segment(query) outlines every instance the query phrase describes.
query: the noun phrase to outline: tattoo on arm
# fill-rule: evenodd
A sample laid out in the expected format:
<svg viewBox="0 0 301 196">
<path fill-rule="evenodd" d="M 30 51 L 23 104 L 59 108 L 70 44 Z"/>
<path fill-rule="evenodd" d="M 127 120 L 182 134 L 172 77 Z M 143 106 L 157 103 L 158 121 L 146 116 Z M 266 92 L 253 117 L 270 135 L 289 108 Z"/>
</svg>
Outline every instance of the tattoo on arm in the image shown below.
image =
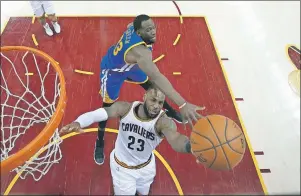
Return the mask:
<svg viewBox="0 0 301 196">
<path fill-rule="evenodd" d="M 175 151 L 183 153 L 191 153 L 191 144 L 189 138 L 185 135 L 181 134 L 177 131 L 177 127 L 174 121 L 168 118 L 163 117 L 161 121 L 160 119 L 160 123 L 162 126 L 161 132 L 163 133 L 166 138 L 168 142 L 172 147 Z"/>
<path fill-rule="evenodd" d="M 191 153 L 191 145 L 190 140 L 187 140 L 185 146 L 186 153 Z"/>
</svg>

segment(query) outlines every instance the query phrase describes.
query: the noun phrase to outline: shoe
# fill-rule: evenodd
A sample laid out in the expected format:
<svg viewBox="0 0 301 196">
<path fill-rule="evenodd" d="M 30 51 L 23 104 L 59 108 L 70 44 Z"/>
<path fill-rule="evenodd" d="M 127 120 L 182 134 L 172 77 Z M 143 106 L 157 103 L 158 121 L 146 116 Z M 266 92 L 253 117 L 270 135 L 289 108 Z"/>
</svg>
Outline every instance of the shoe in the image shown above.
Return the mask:
<svg viewBox="0 0 301 196">
<path fill-rule="evenodd" d="M 169 112 L 169 110 L 165 110 L 166 115 L 170 118 L 171 118 L 177 122 L 181 124 L 183 124 L 183 122 L 182 117 L 180 113 L 174 110 L 170 110 Z M 187 119 L 184 123 L 185 124 L 189 123 L 188 122 Z"/>
<path fill-rule="evenodd" d="M 50 27 L 48 23 L 47 23 L 43 26 L 45 30 L 45 31 L 48 36 L 52 36 L 53 34 L 53 32 Z"/>
<path fill-rule="evenodd" d="M 104 151 L 103 153 L 104 148 L 102 146 L 101 148 L 100 142 L 97 138 L 96 140 L 94 154 L 94 159 L 96 164 L 101 165 L 104 163 L 105 156 L 104 155 Z"/>
<path fill-rule="evenodd" d="M 59 24 L 57 23 L 59 22 L 52 22 L 52 24 L 56 33 L 60 33 L 61 32 L 61 28 Z"/>
</svg>

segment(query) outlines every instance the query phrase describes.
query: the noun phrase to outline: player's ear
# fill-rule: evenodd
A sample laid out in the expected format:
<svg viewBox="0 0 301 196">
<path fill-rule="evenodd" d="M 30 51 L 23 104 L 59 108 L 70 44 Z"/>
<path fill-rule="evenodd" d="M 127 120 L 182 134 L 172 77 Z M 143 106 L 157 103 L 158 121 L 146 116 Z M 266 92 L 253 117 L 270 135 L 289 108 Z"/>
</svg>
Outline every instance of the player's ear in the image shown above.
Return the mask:
<svg viewBox="0 0 301 196">
<path fill-rule="evenodd" d="M 140 37 L 141 35 L 140 30 L 137 30 L 137 33 Z"/>
</svg>

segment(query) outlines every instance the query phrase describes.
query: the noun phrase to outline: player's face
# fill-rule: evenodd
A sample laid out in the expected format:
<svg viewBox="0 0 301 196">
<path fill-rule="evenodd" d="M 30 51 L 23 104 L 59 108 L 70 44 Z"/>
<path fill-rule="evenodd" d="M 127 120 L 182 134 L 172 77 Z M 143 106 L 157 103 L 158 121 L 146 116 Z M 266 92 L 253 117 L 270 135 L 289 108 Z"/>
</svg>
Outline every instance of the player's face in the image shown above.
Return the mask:
<svg viewBox="0 0 301 196">
<path fill-rule="evenodd" d="M 154 23 L 152 19 L 148 19 L 150 20 L 143 21 L 141 25 L 141 28 L 139 30 L 139 35 L 142 37 L 143 41 L 147 43 L 147 44 L 151 44 L 155 43 L 156 39 L 156 28 Z"/>
<path fill-rule="evenodd" d="M 163 107 L 163 106 L 165 99 L 165 95 L 159 90 L 153 89 L 148 92 L 147 93 L 144 98 L 144 111 L 149 118 L 154 118 L 158 116 L 160 112 Z"/>
</svg>

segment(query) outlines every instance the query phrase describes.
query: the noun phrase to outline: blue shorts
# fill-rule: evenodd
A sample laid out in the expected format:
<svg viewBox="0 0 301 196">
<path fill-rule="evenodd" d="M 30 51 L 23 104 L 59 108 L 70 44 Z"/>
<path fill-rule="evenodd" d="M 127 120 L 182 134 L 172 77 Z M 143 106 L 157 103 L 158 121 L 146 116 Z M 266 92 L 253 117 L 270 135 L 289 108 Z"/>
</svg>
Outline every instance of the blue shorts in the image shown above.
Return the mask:
<svg viewBox="0 0 301 196">
<path fill-rule="evenodd" d="M 145 83 L 148 79 L 148 76 L 137 66 L 139 65 L 135 65 L 129 70 L 123 69 L 126 71 L 115 70 L 111 69 L 107 69 L 108 65 L 108 63 L 107 56 L 104 56 L 102 60 L 100 65 L 101 69 L 100 80 L 100 93 L 103 99 L 104 104 L 105 103 L 114 103 L 119 97 L 120 90 L 122 85 L 124 82 L 128 82 L 136 84 L 141 84 Z"/>
</svg>

